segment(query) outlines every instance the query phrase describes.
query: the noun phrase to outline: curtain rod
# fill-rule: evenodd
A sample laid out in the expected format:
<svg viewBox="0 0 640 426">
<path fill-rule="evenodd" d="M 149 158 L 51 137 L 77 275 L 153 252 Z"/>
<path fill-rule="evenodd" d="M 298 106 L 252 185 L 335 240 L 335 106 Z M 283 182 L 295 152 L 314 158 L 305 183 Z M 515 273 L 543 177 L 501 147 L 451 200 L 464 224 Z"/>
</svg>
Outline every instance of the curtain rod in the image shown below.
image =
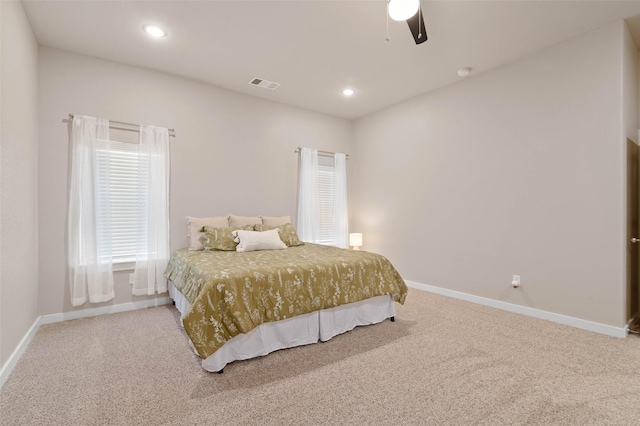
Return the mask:
<svg viewBox="0 0 640 426">
<path fill-rule="evenodd" d="M 126 131 L 139 132 L 140 125 L 136 124 L 129 123 L 109 120 L 109 127 L 113 129 Z M 74 114 L 69 113 L 69 117 L 61 121 L 66 123 L 69 122 L 74 118 Z M 175 137 L 175 129 L 168 129 L 170 137 Z M 119 126 L 117 125 L 137 127 L 139 129 L 133 129 Z"/>
<path fill-rule="evenodd" d="M 334 157 L 335 153 L 334 152 L 318 150 L 318 155 L 330 157 Z M 300 153 L 301 147 L 297 147 L 297 149 L 293 152 L 296 153 Z M 349 154 L 345 154 L 346 159 L 349 159 Z"/>
</svg>

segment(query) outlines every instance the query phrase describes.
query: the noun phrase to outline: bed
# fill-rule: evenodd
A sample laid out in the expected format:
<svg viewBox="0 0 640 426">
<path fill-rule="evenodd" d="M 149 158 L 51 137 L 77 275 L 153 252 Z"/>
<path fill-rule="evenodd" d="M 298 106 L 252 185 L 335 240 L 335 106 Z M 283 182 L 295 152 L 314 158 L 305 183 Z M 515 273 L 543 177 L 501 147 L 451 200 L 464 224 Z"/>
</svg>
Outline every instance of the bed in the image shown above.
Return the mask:
<svg viewBox="0 0 640 426">
<path fill-rule="evenodd" d="M 194 251 L 180 248 L 172 257 L 165 273 L 170 282 L 170 295 L 181 315 L 182 323 L 193 349 L 202 359 L 202 366 L 206 371 L 221 372 L 229 362 L 265 355 L 276 350 L 324 341 L 361 325 L 375 324 L 395 316 L 395 302 L 404 303 L 408 289 L 397 271 L 385 257 L 372 253 L 307 243 L 285 249 L 246 252 L 228 251 Z"/>
</svg>

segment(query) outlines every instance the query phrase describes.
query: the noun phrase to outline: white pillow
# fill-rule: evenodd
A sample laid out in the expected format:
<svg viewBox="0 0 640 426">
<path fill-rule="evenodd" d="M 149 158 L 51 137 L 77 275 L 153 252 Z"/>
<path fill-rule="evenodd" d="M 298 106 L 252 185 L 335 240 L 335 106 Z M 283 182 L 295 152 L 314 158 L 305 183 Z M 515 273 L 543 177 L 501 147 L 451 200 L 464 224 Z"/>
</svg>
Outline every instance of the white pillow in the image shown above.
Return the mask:
<svg viewBox="0 0 640 426">
<path fill-rule="evenodd" d="M 200 232 L 203 226 L 207 226 L 215 228 L 229 228 L 228 216 L 217 217 L 201 218 L 191 217 L 187 216 L 186 218 L 188 227 L 189 250 L 204 250 L 204 247 L 200 239 L 204 233 Z"/>
<path fill-rule="evenodd" d="M 275 217 L 271 217 L 261 216 L 263 224 L 269 226 L 279 226 L 284 225 L 288 223 L 292 223 L 291 220 L 290 216 L 286 215 L 288 216 Z"/>
<path fill-rule="evenodd" d="M 238 252 L 246 252 L 262 250 L 277 250 L 287 248 L 286 244 L 280 239 L 278 229 L 275 229 L 263 232 L 239 230 L 231 232 L 235 238 L 234 241 L 238 243 L 236 250 Z"/>
</svg>

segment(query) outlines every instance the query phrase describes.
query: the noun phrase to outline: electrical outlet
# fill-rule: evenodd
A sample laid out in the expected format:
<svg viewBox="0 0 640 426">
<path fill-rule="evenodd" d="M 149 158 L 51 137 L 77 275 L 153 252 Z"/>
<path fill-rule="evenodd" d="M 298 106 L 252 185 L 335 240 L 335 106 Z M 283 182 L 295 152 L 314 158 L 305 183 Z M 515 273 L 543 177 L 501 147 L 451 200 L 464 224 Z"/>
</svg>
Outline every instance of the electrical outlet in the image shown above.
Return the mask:
<svg viewBox="0 0 640 426">
<path fill-rule="evenodd" d="M 513 275 L 512 282 L 512 287 L 515 288 L 519 288 L 521 285 L 521 279 L 520 275 Z"/>
<path fill-rule="evenodd" d="M 132 285 L 134 284 L 135 280 L 135 274 L 133 273 L 131 274 L 129 274 L 129 284 Z"/>
</svg>

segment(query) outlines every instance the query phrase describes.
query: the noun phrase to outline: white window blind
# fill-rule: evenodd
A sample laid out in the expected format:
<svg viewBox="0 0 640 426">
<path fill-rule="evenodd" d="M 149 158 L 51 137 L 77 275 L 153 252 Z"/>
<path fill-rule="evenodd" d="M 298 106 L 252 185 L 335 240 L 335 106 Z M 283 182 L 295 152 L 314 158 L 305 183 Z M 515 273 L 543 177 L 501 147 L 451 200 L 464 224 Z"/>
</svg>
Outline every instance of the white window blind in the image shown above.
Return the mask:
<svg viewBox="0 0 640 426">
<path fill-rule="evenodd" d="M 103 228 L 110 232 L 110 238 L 104 239 L 105 244 L 111 244 L 112 259 L 114 263 L 133 262 L 136 256 L 136 238 L 145 238 L 144 234 L 139 236 L 140 231 L 147 228 L 138 222 L 145 217 L 138 213 L 139 198 L 145 200 L 148 186 L 146 181 L 138 182 L 139 171 L 147 168 L 147 162 L 138 151 L 138 144 L 113 141 L 101 141 L 105 144 L 98 150 L 96 155 L 97 167 L 97 200 L 107 200 L 111 203 L 98 203 L 98 215 L 109 221 L 109 226 Z M 105 204 L 111 207 L 104 208 Z"/>
<path fill-rule="evenodd" d="M 318 230 L 317 241 L 319 244 L 332 245 L 334 237 L 335 199 L 335 180 L 334 167 L 327 165 L 318 165 L 318 180 L 319 210 L 320 210 L 319 221 L 320 221 Z"/>
</svg>

